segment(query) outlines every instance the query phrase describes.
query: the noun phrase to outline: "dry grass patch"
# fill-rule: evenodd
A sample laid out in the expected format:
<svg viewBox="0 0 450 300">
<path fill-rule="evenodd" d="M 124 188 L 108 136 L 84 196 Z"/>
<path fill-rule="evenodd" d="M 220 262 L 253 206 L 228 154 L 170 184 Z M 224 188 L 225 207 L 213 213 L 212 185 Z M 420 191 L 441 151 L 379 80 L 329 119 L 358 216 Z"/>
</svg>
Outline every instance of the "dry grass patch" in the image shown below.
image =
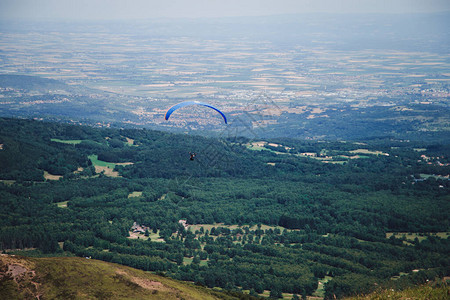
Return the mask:
<svg viewBox="0 0 450 300">
<path fill-rule="evenodd" d="M 118 172 L 106 166 L 95 166 L 95 170 L 97 174 L 104 173 L 104 175 L 111 177 L 121 177 Z"/>
<path fill-rule="evenodd" d="M 138 197 L 142 196 L 143 192 L 141 191 L 135 191 L 131 193 L 127 196 L 129 197 L 127 198 Z"/>
<path fill-rule="evenodd" d="M 55 175 L 48 173 L 50 172 L 44 171 L 44 178 L 47 180 L 58 180 L 64 176 L 61 175 Z"/>
</svg>

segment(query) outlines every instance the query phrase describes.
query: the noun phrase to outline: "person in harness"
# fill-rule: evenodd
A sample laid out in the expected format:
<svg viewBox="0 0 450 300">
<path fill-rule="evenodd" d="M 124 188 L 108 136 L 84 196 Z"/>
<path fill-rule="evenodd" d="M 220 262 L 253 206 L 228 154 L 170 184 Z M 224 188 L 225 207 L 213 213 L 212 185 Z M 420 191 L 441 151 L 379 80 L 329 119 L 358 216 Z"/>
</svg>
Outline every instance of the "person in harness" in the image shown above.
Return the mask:
<svg viewBox="0 0 450 300">
<path fill-rule="evenodd" d="M 193 161 L 196 155 L 197 154 L 193 152 L 189 152 L 190 156 L 190 160 Z"/>
</svg>

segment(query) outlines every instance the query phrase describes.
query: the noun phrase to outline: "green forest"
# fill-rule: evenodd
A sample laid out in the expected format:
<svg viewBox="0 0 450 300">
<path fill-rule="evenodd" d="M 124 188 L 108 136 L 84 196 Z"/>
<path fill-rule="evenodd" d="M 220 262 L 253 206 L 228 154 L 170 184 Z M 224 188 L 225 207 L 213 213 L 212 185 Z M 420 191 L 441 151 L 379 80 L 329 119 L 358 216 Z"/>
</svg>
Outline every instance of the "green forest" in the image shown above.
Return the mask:
<svg viewBox="0 0 450 300">
<path fill-rule="evenodd" d="M 1 252 L 33 256 L 73 256 L 88 257 L 125 265 L 203 286 L 256 296 L 269 292 L 268 296 L 276 299 L 290 293 L 295 298 L 313 295 L 330 299 L 363 294 L 382 288 L 402 289 L 450 275 L 450 226 L 448 217 L 450 210 L 450 144 L 384 138 L 354 141 L 309 141 L 293 139 L 251 140 L 244 137 L 208 138 L 196 135 L 176 134 L 145 129 L 96 128 L 18 119 L 0 118 L 0 248 Z M 189 152 L 197 153 L 195 160 L 189 160 Z"/>
</svg>

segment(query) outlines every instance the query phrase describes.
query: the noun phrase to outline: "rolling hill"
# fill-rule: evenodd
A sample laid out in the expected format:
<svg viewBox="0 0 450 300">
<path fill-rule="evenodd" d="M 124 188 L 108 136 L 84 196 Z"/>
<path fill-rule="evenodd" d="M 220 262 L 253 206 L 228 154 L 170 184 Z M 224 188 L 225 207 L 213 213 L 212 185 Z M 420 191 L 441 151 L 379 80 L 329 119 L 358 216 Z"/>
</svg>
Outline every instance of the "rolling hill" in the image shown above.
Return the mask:
<svg viewBox="0 0 450 300">
<path fill-rule="evenodd" d="M 0 299 L 34 299 L 38 298 L 49 299 L 184 299 L 253 299 L 252 296 L 241 294 L 235 296 L 191 284 L 178 281 L 121 265 L 91 259 L 71 257 L 36 258 L 17 256 L 13 256 L 2 254 L 0 258 Z M 445 281 L 441 281 L 413 287 L 400 291 L 391 289 L 378 291 L 371 294 L 345 298 L 351 300 L 378 299 L 447 299 L 450 292 L 450 287 Z"/>
<path fill-rule="evenodd" d="M 139 270 L 117 264 L 104 262 L 98 260 L 74 257 L 35 258 L 5 255 L 1 254 L 0 259 L 0 299 L 7 299 L 146 299 L 239 299 L 220 292 L 163 277 Z"/>
</svg>

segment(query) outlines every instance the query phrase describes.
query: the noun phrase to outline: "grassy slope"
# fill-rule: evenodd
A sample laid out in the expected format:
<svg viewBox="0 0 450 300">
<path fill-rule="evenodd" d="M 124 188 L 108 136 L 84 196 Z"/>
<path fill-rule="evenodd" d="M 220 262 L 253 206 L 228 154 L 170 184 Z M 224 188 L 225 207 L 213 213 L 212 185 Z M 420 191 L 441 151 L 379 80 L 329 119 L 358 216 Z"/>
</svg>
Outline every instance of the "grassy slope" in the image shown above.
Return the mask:
<svg viewBox="0 0 450 300">
<path fill-rule="evenodd" d="M 135 269 L 115 264 L 91 259 L 70 257 L 50 258 L 29 258 L 17 256 L 11 256 L 1 255 L 0 260 L 0 299 L 35 299 L 38 294 L 41 298 L 50 299 L 235 299 L 215 291 L 166 278 Z M 7 272 L 11 276 L 4 276 Z"/>
<path fill-rule="evenodd" d="M 382 300 L 397 300 L 409 299 L 418 300 L 439 300 L 450 299 L 450 286 L 443 283 L 441 286 L 435 287 L 428 285 L 419 286 L 407 289 L 402 291 L 386 290 L 374 293 L 369 295 L 361 296 L 346 298 L 346 300 L 361 300 L 365 299 Z"/>
</svg>

